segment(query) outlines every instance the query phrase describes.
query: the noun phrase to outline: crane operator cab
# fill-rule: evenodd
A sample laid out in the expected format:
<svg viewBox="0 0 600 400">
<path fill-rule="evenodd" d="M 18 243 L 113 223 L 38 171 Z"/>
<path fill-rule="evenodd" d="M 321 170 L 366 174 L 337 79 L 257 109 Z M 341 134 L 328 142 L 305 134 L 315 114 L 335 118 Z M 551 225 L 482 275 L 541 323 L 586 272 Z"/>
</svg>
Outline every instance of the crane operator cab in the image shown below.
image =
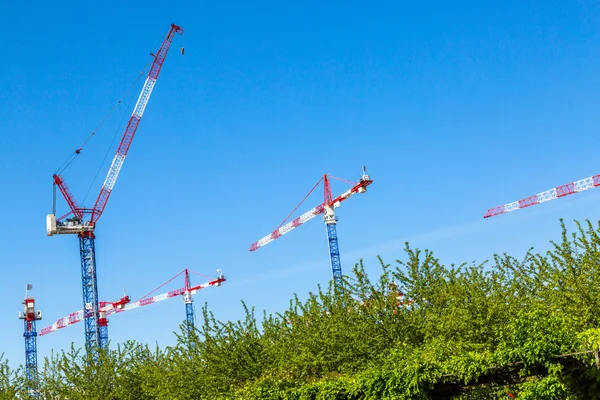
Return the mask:
<svg viewBox="0 0 600 400">
<path fill-rule="evenodd" d="M 55 214 L 47 214 L 46 220 L 47 236 L 52 236 L 55 234 L 77 234 L 85 232 L 94 232 L 94 226 L 88 223 L 84 223 L 77 217 L 66 218 L 64 221 L 57 221 Z"/>
</svg>

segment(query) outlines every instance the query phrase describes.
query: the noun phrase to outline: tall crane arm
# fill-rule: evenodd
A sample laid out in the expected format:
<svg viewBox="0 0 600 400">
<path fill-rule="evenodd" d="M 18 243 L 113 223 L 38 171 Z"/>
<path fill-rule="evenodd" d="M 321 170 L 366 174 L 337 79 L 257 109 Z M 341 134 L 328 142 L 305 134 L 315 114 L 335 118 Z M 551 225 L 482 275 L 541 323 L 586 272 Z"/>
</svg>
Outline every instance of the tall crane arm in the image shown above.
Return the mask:
<svg viewBox="0 0 600 400">
<path fill-rule="evenodd" d="M 172 23 L 170 30 L 156 55 L 138 99 L 113 160 L 91 214 L 91 221 L 93 225 L 102 214 L 109 198 L 133 139 L 146 107 L 167 54 L 171 45 L 175 33 L 183 34 L 183 29 Z"/>
<path fill-rule="evenodd" d="M 591 188 L 600 186 L 600 174 L 563 185 L 548 190 L 520 200 L 496 207 L 487 210 L 483 217 L 487 218 L 518 210 L 559 198 L 586 190 Z"/>
</svg>

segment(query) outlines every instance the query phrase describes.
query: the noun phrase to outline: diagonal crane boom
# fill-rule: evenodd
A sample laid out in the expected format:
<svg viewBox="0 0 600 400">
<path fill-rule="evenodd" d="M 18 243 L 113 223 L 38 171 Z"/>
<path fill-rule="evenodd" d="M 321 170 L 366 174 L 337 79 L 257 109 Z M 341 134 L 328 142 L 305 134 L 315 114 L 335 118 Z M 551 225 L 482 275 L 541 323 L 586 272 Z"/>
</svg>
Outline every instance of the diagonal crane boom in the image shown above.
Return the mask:
<svg viewBox="0 0 600 400">
<path fill-rule="evenodd" d="M 168 36 L 155 56 L 150 70 L 122 138 L 92 211 L 91 218 L 91 223 L 94 224 L 102 214 L 106 206 L 108 200 L 123 164 L 150 97 L 163 64 L 168 52 L 175 33 L 183 34 L 183 30 L 172 23 Z"/>
</svg>

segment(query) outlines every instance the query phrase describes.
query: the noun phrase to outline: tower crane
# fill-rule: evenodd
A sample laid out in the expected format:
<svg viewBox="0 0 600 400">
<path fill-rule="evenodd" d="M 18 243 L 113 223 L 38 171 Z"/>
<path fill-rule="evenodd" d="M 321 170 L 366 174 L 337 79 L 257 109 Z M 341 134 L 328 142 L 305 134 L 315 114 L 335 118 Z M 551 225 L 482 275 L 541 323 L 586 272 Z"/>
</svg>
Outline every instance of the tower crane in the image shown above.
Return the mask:
<svg viewBox="0 0 600 400">
<path fill-rule="evenodd" d="M 170 29 L 156 55 L 151 53 L 153 61 L 137 102 L 131 115 L 113 160 L 99 194 L 92 208 L 85 208 L 78 205 L 61 175 L 53 174 L 55 197 L 57 186 L 71 209 L 66 215 L 56 218 L 55 200 L 52 214 L 46 216 L 47 236 L 58 234 L 73 234 L 78 235 L 81 261 L 83 302 L 85 325 L 85 342 L 88 352 L 96 347 L 105 348 L 108 343 L 108 330 L 105 319 L 101 319 L 98 301 L 95 248 L 95 237 L 94 233 L 96 225 L 106 206 L 148 102 L 157 80 L 175 34 L 182 34 L 184 29 L 172 23 Z"/>
<path fill-rule="evenodd" d="M 365 165 L 363 171 L 360 181 L 353 184 L 352 188 L 335 198 L 332 197 L 329 178 L 336 178 L 326 174 L 320 179 L 302 201 L 282 223 L 272 233 L 253 243 L 250 247 L 249 251 L 254 251 L 277 239 L 287 233 L 317 216 L 324 213 L 323 219 L 326 225 L 332 272 L 334 283 L 339 287 L 341 284 L 342 270 L 338 242 L 336 225 L 338 220 L 334 212 L 335 208 L 339 207 L 343 201 L 349 198 L 356 193 L 365 193 L 367 187 L 373 182 L 367 174 Z M 291 215 L 304 201 L 320 183 L 323 180 L 324 192 L 324 202 L 289 222 L 287 221 Z"/>
<path fill-rule="evenodd" d="M 560 198 L 596 187 L 600 186 L 600 174 L 569 183 L 559 186 L 520 200 L 492 208 L 488 210 L 483 217 L 488 218 L 525 208 L 547 202 L 548 201 Z"/>
<path fill-rule="evenodd" d="M 37 340 L 36 321 L 42 320 L 42 315 L 41 311 L 35 309 L 35 299 L 27 294 L 32 288 L 32 284 L 27 284 L 25 298 L 23 302 L 24 307 L 24 311 L 19 313 L 19 318 L 24 321 L 25 355 L 26 387 L 30 397 L 35 398 L 39 398 L 37 372 Z"/>
<path fill-rule="evenodd" d="M 111 315 L 156 303 L 165 300 L 179 296 L 182 296 L 186 311 L 186 324 L 189 331 L 193 330 L 195 324 L 193 302 L 192 296 L 199 290 L 212 286 L 219 287 L 226 279 L 221 270 L 216 270 L 219 274 L 217 278 L 196 286 L 191 286 L 189 278 L 189 270 L 185 269 L 141 299 L 132 303 L 129 296 L 125 296 L 116 302 L 99 302 L 99 309 L 101 314 L 104 319 Z M 84 310 L 78 310 L 58 320 L 51 325 L 40 330 L 39 336 L 43 336 L 58 330 L 77 323 L 84 319 L 85 314 Z M 146 297 L 182 274 L 184 274 L 185 281 L 183 288 L 178 289 L 150 297 Z"/>
</svg>

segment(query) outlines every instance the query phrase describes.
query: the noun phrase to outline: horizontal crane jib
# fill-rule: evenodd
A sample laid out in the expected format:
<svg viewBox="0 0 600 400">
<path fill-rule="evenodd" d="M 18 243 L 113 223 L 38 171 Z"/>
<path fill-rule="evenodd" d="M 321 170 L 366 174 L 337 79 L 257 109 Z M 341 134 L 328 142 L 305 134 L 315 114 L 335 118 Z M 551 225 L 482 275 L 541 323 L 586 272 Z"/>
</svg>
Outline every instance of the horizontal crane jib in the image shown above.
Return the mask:
<svg viewBox="0 0 600 400">
<path fill-rule="evenodd" d="M 600 174 L 563 185 L 554 188 L 520 200 L 496 207 L 490 209 L 484 214 L 484 218 L 488 218 L 510 212 L 525 208 L 552 200 L 567 196 L 576 193 L 578 193 L 591 188 L 600 186 Z"/>
</svg>

